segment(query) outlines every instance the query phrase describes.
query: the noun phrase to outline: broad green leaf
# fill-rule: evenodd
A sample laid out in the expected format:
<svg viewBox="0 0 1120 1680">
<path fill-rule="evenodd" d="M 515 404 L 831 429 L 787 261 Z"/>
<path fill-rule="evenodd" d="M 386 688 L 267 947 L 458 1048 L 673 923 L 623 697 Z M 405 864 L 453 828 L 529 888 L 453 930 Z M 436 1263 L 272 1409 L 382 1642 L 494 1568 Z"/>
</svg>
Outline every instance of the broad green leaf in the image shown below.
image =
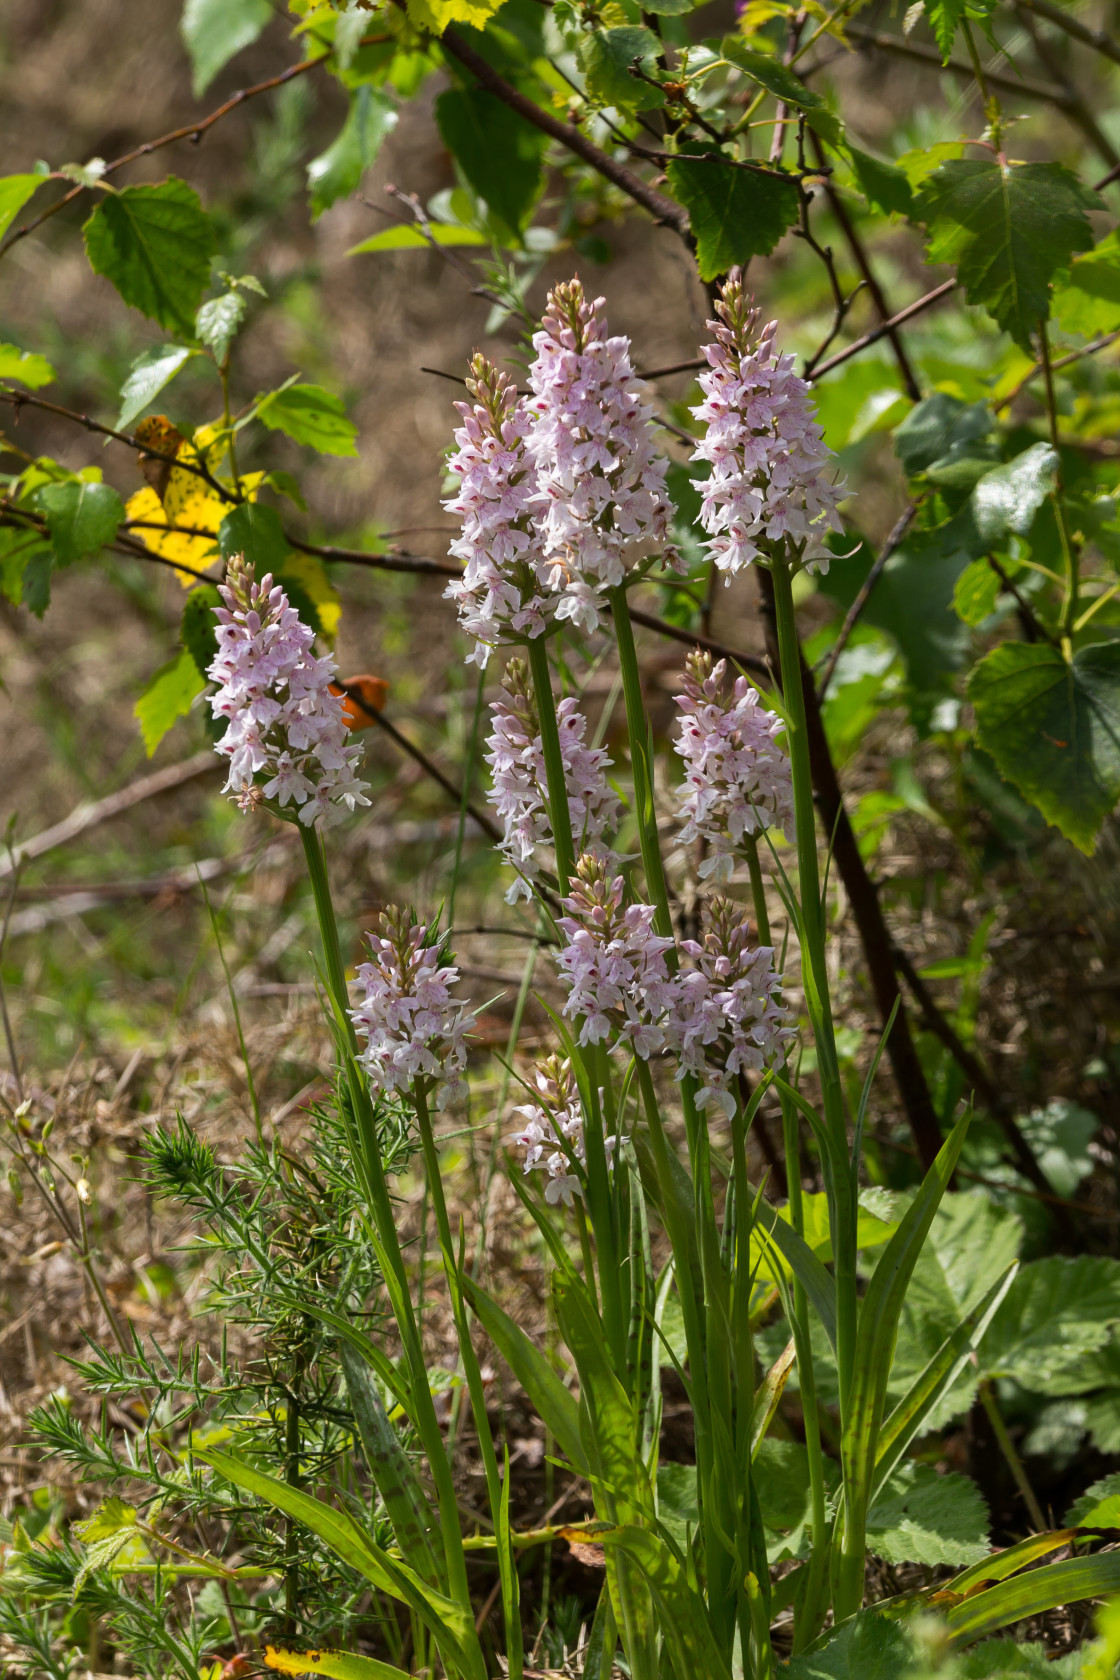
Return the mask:
<svg viewBox="0 0 1120 1680">
<path fill-rule="evenodd" d="M 937 463 L 966 456 L 981 455 L 993 429 L 992 410 L 987 402 L 965 403 L 948 393 L 937 392 L 915 405 L 894 434 L 895 450 L 907 476 L 912 478 L 926 472 Z"/>
<path fill-rule="evenodd" d="M 291 550 L 283 564 L 278 578 L 295 602 L 297 593 L 309 609 L 306 621 L 330 642 L 336 637 L 341 619 L 341 597 L 327 575 L 322 562 L 314 555 Z M 302 615 L 306 609 L 301 605 L 299 609 Z"/>
<path fill-rule="evenodd" d="M 340 133 L 330 147 L 307 165 L 307 177 L 313 221 L 332 205 L 357 190 L 365 170 L 374 163 L 383 141 L 396 125 L 398 118 L 396 104 L 387 93 L 363 84 L 352 93 L 349 112 Z"/>
<path fill-rule="evenodd" d="M 1066 1197 L 1072 1196 L 1083 1179 L 1091 1173 L 1095 1163 L 1089 1147 L 1100 1128 L 1100 1119 L 1096 1114 L 1063 1098 L 1056 1098 L 1045 1106 L 1019 1118 L 1018 1125 L 1033 1151 L 1043 1173 L 1056 1193 Z"/>
<path fill-rule="evenodd" d="M 1014 1622 L 1041 1614 L 1058 1606 L 1120 1592 L 1120 1552 L 1109 1552 L 1048 1564 L 1013 1577 L 950 1608 L 946 1616 L 954 1648 L 960 1648 Z"/>
<path fill-rule="evenodd" d="M 357 427 L 346 417 L 344 403 L 338 396 L 315 384 L 298 384 L 266 396 L 258 405 L 256 417 L 271 429 L 282 431 L 299 443 L 314 448 L 320 453 L 345 456 L 356 456 Z"/>
<path fill-rule="evenodd" d="M 216 585 L 202 584 L 190 593 L 185 604 L 180 627 L 180 639 L 184 647 L 191 655 L 201 676 L 205 679 L 217 651 L 215 609 L 223 604 Z"/>
<path fill-rule="evenodd" d="M 474 190 L 513 238 L 519 236 L 531 213 L 543 185 L 543 155 L 547 139 L 494 95 L 478 87 L 469 89 L 449 89 L 436 99 L 436 118 L 442 138 Z"/>
<path fill-rule="evenodd" d="M 190 651 L 184 649 L 155 674 L 134 706 L 134 714 L 139 723 L 147 754 L 151 758 L 164 737 L 179 718 L 188 714 L 194 700 L 204 689 L 205 682 Z"/>
<path fill-rule="evenodd" d="M 630 67 L 637 59 L 646 73 L 650 74 L 662 49 L 657 37 L 648 29 L 637 25 L 594 30 L 580 39 L 578 59 L 590 98 L 606 106 L 615 106 L 632 111 L 652 109 L 664 104 L 665 94 L 631 74 Z"/>
<path fill-rule="evenodd" d="M 286 1675 L 300 1675 L 309 1674 L 326 1676 L 330 1680 L 408 1680 L 407 1672 L 375 1658 L 346 1652 L 319 1649 L 303 1652 L 266 1645 L 264 1661 L 267 1668 Z"/>
<path fill-rule="evenodd" d="M 273 508 L 257 503 L 246 502 L 234 507 L 222 518 L 218 533 L 218 546 L 223 559 L 227 561 L 233 554 L 241 554 L 255 569 L 258 577 L 279 571 L 290 552 L 290 545 L 284 534 L 278 514 Z"/>
<path fill-rule="evenodd" d="M 1021 348 L 1031 354 L 1033 337 L 1050 312 L 1050 281 L 1075 253 L 1092 247 L 1092 234 L 1087 212 L 1099 209 L 1101 200 L 1060 163 L 1013 164 L 977 159 L 962 159 L 945 163 L 923 183 L 914 206 L 914 216 L 928 226 L 928 261 L 955 264 L 969 303 L 982 305 Z"/>
<path fill-rule="evenodd" d="M 117 430 L 128 430 L 145 409 L 196 353 L 192 348 L 165 343 L 144 352 L 134 363 L 121 388 L 122 407 L 117 422 Z"/>
<path fill-rule="evenodd" d="M 687 14 L 695 8 L 696 0 L 654 0 L 654 4 L 647 4 L 643 9 L 650 13 L 659 16 L 677 16 Z"/>
<path fill-rule="evenodd" d="M 818 1642 L 818 1647 L 795 1657 L 782 1672 L 784 1680 L 909 1680 L 913 1673 L 914 1650 L 906 1630 L 898 1621 L 871 1610 L 864 1610 L 848 1619 Z"/>
<path fill-rule="evenodd" d="M 117 492 L 108 484 L 81 480 L 44 486 L 37 494 L 36 500 L 45 518 L 58 565 L 66 565 L 95 554 L 114 539 L 125 516 L 125 509 Z"/>
<path fill-rule="evenodd" d="M 1036 1393 L 1059 1395 L 1080 1392 L 1085 1385 L 1084 1356 L 1104 1347 L 1120 1317 L 1120 1261 L 1099 1254 L 1074 1257 L 1052 1256 L 1023 1266 L 994 1318 L 979 1352 L 979 1376 L 991 1378 L 1010 1377 Z"/>
<path fill-rule="evenodd" d="M 275 13 L 268 0 L 185 0 L 180 28 L 192 63 L 194 95 L 199 97 L 228 61 L 257 38 Z"/>
<path fill-rule="evenodd" d="M 1113 230 L 1091 250 L 1073 260 L 1067 277 L 1054 284 L 1053 313 L 1062 328 L 1091 338 L 1108 334 L 1120 328 L 1120 230 Z"/>
<path fill-rule="evenodd" d="M 310 1529 L 340 1558 L 379 1589 L 411 1607 L 431 1629 L 439 1645 L 471 1676 L 484 1680 L 486 1672 L 470 1612 L 454 1600 L 428 1586 L 408 1565 L 400 1562 L 381 1549 L 345 1511 L 336 1510 L 308 1494 L 258 1470 L 229 1453 L 213 1448 L 195 1449 L 195 1456 L 212 1466 L 222 1477 L 254 1494 Z"/>
<path fill-rule="evenodd" d="M 1120 1528 L 1120 1472 L 1114 1472 L 1092 1484 L 1071 1506 L 1064 1519 L 1068 1527 L 1090 1527 L 1095 1526 Z"/>
<path fill-rule="evenodd" d="M 347 255 L 403 249 L 430 249 L 433 244 L 447 246 L 487 246 L 489 242 L 484 234 L 472 227 L 432 222 L 424 232 L 416 225 L 405 225 L 389 228 L 349 249 Z"/>
<path fill-rule="evenodd" d="M 1076 1651 L 1055 1659 L 1037 1643 L 1022 1645 L 1006 1640 L 987 1640 L 962 1654 L 952 1671 L 958 1680 L 1090 1680 L 1083 1666 L 1083 1651 Z"/>
<path fill-rule="evenodd" d="M 580 1438 L 578 1404 L 553 1368 L 525 1333 L 467 1274 L 461 1280 L 464 1294 L 487 1334 L 504 1358 L 554 1437 L 562 1452 L 581 1473 L 586 1474 L 586 1460 Z"/>
<path fill-rule="evenodd" d="M 233 289 L 203 303 L 196 313 L 196 334 L 213 354 L 219 365 L 226 361 L 233 342 L 247 312 L 247 300 L 238 290 Z"/>
<path fill-rule="evenodd" d="M 339 1350 L 349 1398 L 369 1470 L 392 1523 L 397 1543 L 405 1558 L 432 1587 L 441 1585 L 442 1573 L 431 1535 L 437 1525 L 416 1473 L 385 1410 L 373 1373 L 351 1344 L 343 1340 Z"/>
<path fill-rule="evenodd" d="M 0 238 L 5 234 L 23 206 L 49 177 L 40 173 L 22 173 L 0 178 Z"/>
<path fill-rule="evenodd" d="M 196 311 L 208 281 L 216 243 L 216 233 L 194 190 L 174 176 L 157 185 L 134 186 L 104 196 L 83 228 L 91 268 L 111 281 L 126 303 L 159 322 L 168 331 L 193 335 Z"/>
<path fill-rule="evenodd" d="M 723 57 L 762 87 L 782 101 L 806 111 L 824 105 L 821 96 L 811 91 L 778 57 L 750 48 L 740 35 L 727 35 L 722 41 L 720 50 Z"/>
<path fill-rule="evenodd" d="M 1049 645 L 1012 642 L 997 647 L 972 671 L 967 693 L 975 709 L 978 742 L 992 756 L 1002 776 L 1083 852 L 1091 856 L 1100 827 L 1120 798 L 1120 643 L 1106 642 L 1080 649 L 1069 664 L 1059 650 Z"/>
<path fill-rule="evenodd" d="M 965 1566 L 978 1562 L 990 1552 L 987 1509 L 975 1483 L 968 1477 L 952 1473 L 941 1475 L 930 1466 L 910 1463 L 902 1464 L 873 1500 L 867 1518 L 867 1549 L 891 1564 L 912 1563 Z"/>
<path fill-rule="evenodd" d="M 55 563 L 53 550 L 37 531 L 0 526 L 0 592 L 14 605 L 24 605 L 41 620 L 50 601 L 51 580 Z"/>
<path fill-rule="evenodd" d="M 954 608 L 964 623 L 976 627 L 994 611 L 1002 585 L 996 572 L 986 559 L 979 559 L 970 563 L 959 576 L 954 587 L 953 602 Z"/>
<path fill-rule="evenodd" d="M 896 164 L 879 159 L 850 144 L 848 150 L 856 183 L 868 203 L 887 214 L 911 215 L 913 207 L 913 190 L 905 172 Z"/>
<path fill-rule="evenodd" d="M 753 256 L 769 254 L 797 219 L 799 204 L 796 182 L 776 168 L 759 172 L 716 161 L 708 162 L 683 156 L 673 159 L 666 168 L 673 195 L 688 210 L 697 245 L 697 259 L 702 280 L 713 280 L 736 265 L 746 265 Z"/>
<path fill-rule="evenodd" d="M 985 474 L 976 484 L 972 494 L 972 508 L 978 531 L 986 543 L 998 545 L 1008 533 L 1028 535 L 1037 512 L 1053 491 L 1056 483 L 1059 463 L 1057 454 L 1049 443 L 1037 442 L 1007 463 Z"/>
<path fill-rule="evenodd" d="M 943 64 L 949 60 L 958 27 L 963 18 L 985 19 L 991 11 L 991 0 L 982 0 L 982 4 L 974 0 L 923 0 L 924 9 L 938 44 Z"/>
<path fill-rule="evenodd" d="M 13 380 L 35 391 L 53 381 L 56 376 L 53 366 L 42 355 L 23 351 L 13 344 L 0 343 L 0 380 Z"/>
</svg>

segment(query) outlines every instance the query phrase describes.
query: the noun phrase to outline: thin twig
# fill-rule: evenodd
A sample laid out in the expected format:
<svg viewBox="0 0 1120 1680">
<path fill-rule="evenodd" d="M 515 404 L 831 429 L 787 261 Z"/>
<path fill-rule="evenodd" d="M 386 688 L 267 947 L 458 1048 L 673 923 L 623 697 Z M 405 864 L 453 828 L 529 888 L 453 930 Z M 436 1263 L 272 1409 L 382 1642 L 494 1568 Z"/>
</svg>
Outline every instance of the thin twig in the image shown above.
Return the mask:
<svg viewBox="0 0 1120 1680">
<path fill-rule="evenodd" d="M 818 380 L 891 333 L 895 329 L 951 294 L 959 284 L 955 278 L 946 281 L 901 310 L 880 325 L 846 347 L 815 368 L 811 376 L 812 381 Z"/>
<path fill-rule="evenodd" d="M 1054 23 L 1072 37 L 1089 46 L 1115 63 L 1120 64 L 1120 45 L 1103 30 L 1087 26 L 1067 11 L 1045 0 L 1020 0 L 1021 5 Z"/>
<path fill-rule="evenodd" d="M 847 29 L 848 36 L 859 45 L 877 48 L 931 67 L 940 73 L 950 72 L 972 80 L 974 75 L 973 64 L 952 58 L 943 66 L 940 53 L 934 48 L 900 37 L 865 30 L 850 24 Z M 1023 77 L 1013 77 L 986 68 L 984 75 L 987 84 L 1006 92 L 1055 104 L 1065 110 L 1066 100 L 1061 89 Z"/>
<path fill-rule="evenodd" d="M 904 510 L 886 538 L 878 555 L 849 609 L 836 639 L 825 660 L 817 686 L 818 699 L 822 704 L 840 657 L 886 565 L 903 540 L 917 511 L 917 503 L 911 503 Z"/>
<path fill-rule="evenodd" d="M 1096 121 L 1090 108 L 1067 73 L 1056 52 L 1040 31 L 1027 0 L 1023 0 L 1016 8 L 1017 15 L 1030 37 L 1039 61 L 1064 91 L 1066 102 L 1065 108 L 1068 119 L 1081 129 L 1085 137 L 1109 167 L 1120 166 L 1120 154 Z"/>
<path fill-rule="evenodd" d="M 1099 338 L 1051 362 L 1051 371 L 1055 371 L 1094 354 L 1116 342 L 1120 335 L 1120 331 L 1115 331 Z M 1031 368 L 1009 392 L 992 404 L 993 413 L 997 414 L 1003 409 L 1011 405 L 1027 386 L 1041 374 L 1045 377 L 1045 365 L 1040 359 Z"/>
</svg>

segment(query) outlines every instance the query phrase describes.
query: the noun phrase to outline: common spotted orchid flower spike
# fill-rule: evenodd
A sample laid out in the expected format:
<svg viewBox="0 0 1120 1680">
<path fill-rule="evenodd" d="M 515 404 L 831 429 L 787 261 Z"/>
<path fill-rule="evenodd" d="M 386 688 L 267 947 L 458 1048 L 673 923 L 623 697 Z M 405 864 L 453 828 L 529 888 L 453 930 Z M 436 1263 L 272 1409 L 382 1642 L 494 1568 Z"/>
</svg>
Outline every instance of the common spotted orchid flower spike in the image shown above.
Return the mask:
<svg viewBox="0 0 1120 1680">
<path fill-rule="evenodd" d="M 807 383 L 794 372 L 792 355 L 779 355 L 775 345 L 776 321 L 759 328 L 761 314 L 745 291 L 740 272 L 732 269 L 715 307 L 719 319 L 708 323 L 716 338 L 702 351 L 711 366 L 698 377 L 705 401 L 691 411 L 707 428 L 691 459 L 711 462 L 710 478 L 693 483 L 702 495 L 701 525 L 712 535 L 707 547 L 718 569 L 730 575 L 767 556 L 767 545 L 791 542 L 807 571 L 827 571 L 829 555 L 824 536 L 843 529 L 837 506 L 847 493 L 846 483 L 830 473 L 835 453 L 825 445 Z"/>
<path fill-rule="evenodd" d="M 372 960 L 358 966 L 357 979 L 363 991 L 358 1007 L 349 1013 L 365 1045 L 359 1058 L 374 1091 L 407 1093 L 417 1079 L 435 1086 L 435 1106 L 446 1106 L 465 1092 L 466 1038 L 476 1020 L 463 1001 L 452 996 L 451 989 L 459 980 L 459 968 L 444 962 L 443 939 L 408 913 L 392 906 L 380 915 L 379 931 L 368 936 Z"/>
<path fill-rule="evenodd" d="M 672 1001 L 673 985 L 664 954 L 673 947 L 673 940 L 653 933 L 654 906 L 624 903 L 624 882 L 607 861 L 586 852 L 577 863 L 571 896 L 563 901 L 567 914 L 556 923 L 566 941 L 557 958 L 562 980 L 570 987 L 563 1013 L 582 1019 L 579 1044 L 599 1043 L 615 1035 L 645 1060 L 662 1047 L 665 1037 L 658 1020 Z"/>
<path fill-rule="evenodd" d="M 486 759 L 492 774 L 491 801 L 503 823 L 502 853 L 518 874 L 507 896 L 508 903 L 531 895 L 530 883 L 539 876 L 541 853 L 551 842 L 546 794 L 547 781 L 543 746 L 529 672 L 524 660 L 512 659 L 506 667 L 502 696 L 491 704 L 492 730 L 487 743 Z M 605 750 L 584 745 L 587 721 L 570 695 L 557 706 L 557 723 L 575 851 L 592 850 L 604 858 L 612 856 L 601 837 L 617 823 L 622 803 L 607 782 L 606 772 L 611 762 Z"/>
<path fill-rule="evenodd" d="M 461 478 L 457 492 L 442 505 L 462 518 L 462 535 L 451 544 L 449 553 L 465 562 L 464 574 L 449 585 L 445 595 L 457 602 L 460 625 L 475 642 L 469 659 L 485 667 L 493 647 L 539 635 L 547 627 L 546 600 L 538 581 L 542 542 L 533 522 L 536 471 L 527 451 L 527 433 L 534 417 L 509 378 L 479 353 L 474 356 L 466 385 L 474 403 L 456 403 L 464 423 L 454 431 L 457 448 L 448 465 Z"/>
<path fill-rule="evenodd" d="M 732 1119 L 738 1102 L 738 1075 L 762 1069 L 782 1059 L 785 1044 L 794 1036 L 779 1000 L 782 979 L 774 970 L 774 949 L 767 946 L 751 946 L 748 920 L 742 907 L 719 896 L 703 906 L 701 941 L 682 941 L 681 950 L 688 964 L 675 977 L 673 1001 L 664 1025 L 666 1043 L 678 1055 L 678 1078 L 690 1073 L 697 1081 L 696 1107 L 718 1106 Z"/>
<path fill-rule="evenodd" d="M 561 1201 L 570 1206 L 573 1194 L 582 1194 L 581 1179 L 573 1169 L 573 1163 L 583 1166 L 586 1158 L 584 1112 L 570 1061 L 553 1055 L 538 1065 L 532 1074 L 536 1100 L 516 1107 L 513 1112 L 525 1123 L 511 1140 L 525 1150 L 524 1172 L 545 1171 L 549 1179 L 545 1192 L 546 1201 L 554 1204 Z M 609 1163 L 618 1139 L 604 1138 L 605 1152 Z"/>
<path fill-rule="evenodd" d="M 220 592 L 226 604 L 217 609 L 217 652 L 207 675 L 220 686 L 210 702 L 215 717 L 228 719 L 228 727 L 216 750 L 230 760 L 226 791 L 235 794 L 243 811 L 266 802 L 282 809 L 292 805 L 305 826 L 332 827 L 358 805 L 369 806 L 365 785 L 355 775 L 363 749 L 349 741 L 342 699 L 330 689 L 337 670 L 332 656 L 315 657 L 313 630 L 302 621 L 281 587 L 268 575 L 259 582 L 241 556 L 233 556 Z"/>
<path fill-rule="evenodd" d="M 599 626 L 605 589 L 621 585 L 629 569 L 655 545 L 666 543 L 674 510 L 665 488 L 667 462 L 655 453 L 651 407 L 631 366 L 629 339 L 608 334 L 603 298 L 588 301 L 578 278 L 551 291 L 540 331 L 532 338 L 536 357 L 529 370 L 530 400 L 537 417 L 527 443 L 537 469 L 536 504 L 545 565 L 541 575 L 559 599 L 554 614 L 592 632 Z M 665 557 L 676 564 L 674 550 Z"/>
<path fill-rule="evenodd" d="M 698 650 L 689 656 L 682 681 L 683 693 L 674 697 L 681 712 L 679 735 L 674 747 L 686 766 L 678 813 L 684 824 L 679 838 L 684 842 L 702 839 L 709 849 L 698 873 L 724 883 L 732 878 L 736 853 L 745 838 L 769 828 L 779 829 L 790 841 L 796 837 L 790 760 L 776 739 L 785 729 L 784 720 L 761 704 L 756 690 L 740 675 L 728 689 L 725 659 L 714 665 L 710 654 Z"/>
</svg>

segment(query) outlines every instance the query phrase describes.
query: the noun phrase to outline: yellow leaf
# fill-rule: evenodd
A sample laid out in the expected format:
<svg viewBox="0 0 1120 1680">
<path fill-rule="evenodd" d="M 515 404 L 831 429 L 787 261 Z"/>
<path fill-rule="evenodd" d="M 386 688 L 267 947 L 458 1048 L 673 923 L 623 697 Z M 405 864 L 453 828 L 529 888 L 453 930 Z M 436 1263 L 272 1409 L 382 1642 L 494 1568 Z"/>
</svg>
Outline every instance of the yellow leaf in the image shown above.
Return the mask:
<svg viewBox="0 0 1120 1680">
<path fill-rule="evenodd" d="M 324 635 L 332 642 L 337 633 L 341 617 L 341 603 L 338 593 L 329 581 L 321 563 L 315 556 L 292 552 L 284 562 L 279 582 L 288 577 L 299 583 L 316 607 Z"/>
<path fill-rule="evenodd" d="M 425 29 L 439 36 L 448 25 L 456 23 L 466 24 L 481 29 L 500 7 L 501 0 L 496 4 L 491 0 L 407 0 L 407 10 L 410 21 L 417 27 Z"/>
<path fill-rule="evenodd" d="M 135 533 L 150 551 L 178 567 L 190 567 L 190 571 L 178 570 L 177 575 L 184 588 L 192 588 L 197 581 L 193 573 L 203 571 L 212 564 L 216 554 L 216 533 L 228 507 L 199 480 L 191 475 L 173 470 L 168 487 L 166 506 L 153 489 L 146 487 L 136 492 L 125 506 L 128 520 L 145 522 Z M 171 494 L 177 478 L 196 486 L 187 494 Z M 203 535 L 167 529 L 171 524 L 186 526 Z"/>
</svg>

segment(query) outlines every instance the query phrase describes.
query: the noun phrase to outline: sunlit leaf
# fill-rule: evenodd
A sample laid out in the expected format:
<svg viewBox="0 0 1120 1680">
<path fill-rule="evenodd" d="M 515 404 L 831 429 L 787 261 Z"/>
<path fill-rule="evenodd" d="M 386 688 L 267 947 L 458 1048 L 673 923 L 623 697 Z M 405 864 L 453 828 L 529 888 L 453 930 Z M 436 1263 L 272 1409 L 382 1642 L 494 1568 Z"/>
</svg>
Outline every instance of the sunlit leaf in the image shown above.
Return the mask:
<svg viewBox="0 0 1120 1680">
<path fill-rule="evenodd" d="M 543 153 L 548 139 L 494 95 L 482 88 L 452 89 L 441 94 L 436 101 L 436 116 L 441 136 L 474 190 L 514 238 L 520 234 L 538 198 L 543 182 Z"/>
<path fill-rule="evenodd" d="M 344 404 L 337 395 L 316 384 L 298 384 L 268 395 L 258 404 L 257 417 L 270 429 L 281 430 L 296 441 L 326 454 L 352 456 L 357 454 L 355 443 L 357 428 L 346 416 Z"/>
<path fill-rule="evenodd" d="M 194 95 L 202 94 L 216 75 L 232 57 L 255 40 L 275 14 L 268 0 L 185 0 L 181 22 L 181 31 L 192 62 Z"/>
<path fill-rule="evenodd" d="M 192 348 L 171 344 L 163 344 L 144 352 L 134 363 L 121 388 L 122 408 L 116 424 L 118 430 L 127 430 L 145 409 L 196 353 Z"/>
<path fill-rule="evenodd" d="M 383 141 L 396 125 L 398 118 L 396 105 L 388 94 L 364 84 L 352 93 L 350 108 L 342 129 L 330 147 L 306 166 L 313 221 L 338 200 L 357 190 L 365 170 L 374 163 Z"/>
<path fill-rule="evenodd" d="M 151 757 L 164 737 L 178 719 L 189 712 L 194 700 L 203 690 L 205 682 L 190 652 L 185 648 L 155 674 L 134 707 L 134 714 L 139 722 L 147 754 Z"/>
<path fill-rule="evenodd" d="M 0 343 L 0 380 L 13 380 L 35 391 L 56 378 L 54 367 L 42 355 L 23 351 L 13 344 Z"/>
<path fill-rule="evenodd" d="M 0 238 L 4 235 L 23 206 L 47 179 L 46 175 L 39 173 L 22 173 L 0 178 Z"/>
<path fill-rule="evenodd" d="M 38 491 L 36 500 L 44 515 L 51 537 L 57 562 L 66 565 L 96 553 L 113 540 L 125 516 L 125 510 L 116 491 L 107 484 L 81 480 L 49 485 Z"/>
<path fill-rule="evenodd" d="M 195 313 L 209 279 L 211 259 L 216 251 L 216 233 L 194 190 L 174 176 L 159 184 L 130 187 L 104 196 L 83 228 L 90 267 L 111 281 L 125 301 L 170 331 L 190 335 L 194 332 Z"/>
<path fill-rule="evenodd" d="M 432 223 L 424 230 L 413 224 L 391 227 L 350 248 L 346 255 L 403 249 L 430 249 L 432 244 L 448 246 L 486 246 L 489 242 L 485 235 L 475 229 L 454 224 Z"/>
</svg>

